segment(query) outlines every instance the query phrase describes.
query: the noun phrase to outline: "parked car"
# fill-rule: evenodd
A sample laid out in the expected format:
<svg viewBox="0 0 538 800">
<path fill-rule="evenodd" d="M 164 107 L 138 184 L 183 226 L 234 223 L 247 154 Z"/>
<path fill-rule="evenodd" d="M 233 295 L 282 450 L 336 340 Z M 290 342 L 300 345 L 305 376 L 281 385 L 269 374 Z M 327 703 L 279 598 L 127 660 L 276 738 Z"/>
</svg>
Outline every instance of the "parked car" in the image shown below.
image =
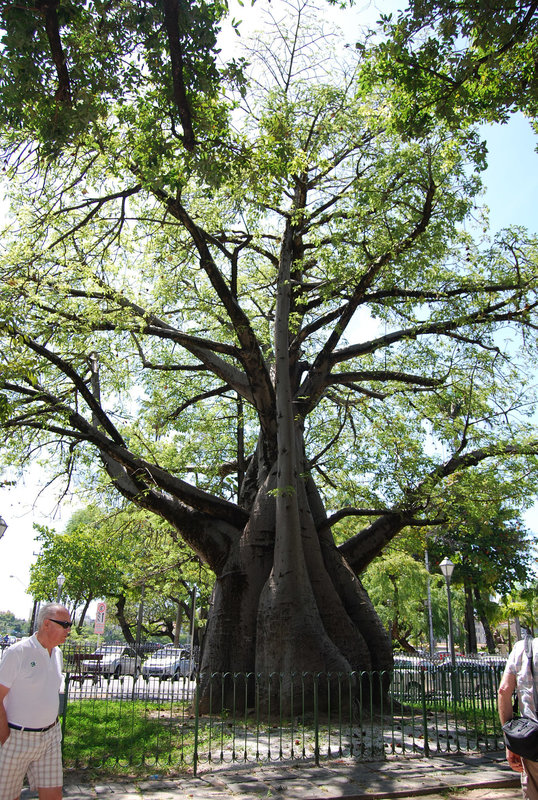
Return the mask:
<svg viewBox="0 0 538 800">
<path fill-rule="evenodd" d="M 454 683 L 454 691 L 464 697 L 473 696 L 486 698 L 495 697 L 502 669 L 480 659 L 462 656 L 456 656 L 455 663 L 456 669 L 452 671 L 452 661 L 450 657 L 444 660 L 438 667 L 438 673 L 452 676 L 445 679 L 445 685 L 449 681 Z"/>
<path fill-rule="evenodd" d="M 142 676 L 147 681 L 151 675 L 162 679 L 171 678 L 176 680 L 185 675 L 194 680 L 195 667 L 194 662 L 191 664 L 190 651 L 167 645 L 150 656 L 142 665 Z"/>
<path fill-rule="evenodd" d="M 503 670 L 506 665 L 507 657 L 506 655 L 494 655 L 487 653 L 482 653 L 479 657 L 482 662 L 487 664 L 492 667 L 498 668 Z"/>
<path fill-rule="evenodd" d="M 130 646 L 102 645 L 93 653 L 88 655 L 84 655 L 79 661 L 81 675 L 88 675 L 118 678 L 123 675 L 131 675 L 136 679 L 140 673 L 141 663 L 141 657 L 137 656 L 134 649 Z"/>
</svg>

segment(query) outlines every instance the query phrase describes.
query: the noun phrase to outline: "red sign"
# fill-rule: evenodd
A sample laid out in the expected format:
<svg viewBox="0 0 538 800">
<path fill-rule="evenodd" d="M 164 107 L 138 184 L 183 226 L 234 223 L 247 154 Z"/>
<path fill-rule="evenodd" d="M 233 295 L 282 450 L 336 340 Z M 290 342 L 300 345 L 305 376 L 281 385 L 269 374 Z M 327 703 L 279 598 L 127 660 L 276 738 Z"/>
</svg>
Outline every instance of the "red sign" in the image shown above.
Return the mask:
<svg viewBox="0 0 538 800">
<path fill-rule="evenodd" d="M 94 634 L 103 634 L 105 629 L 106 609 L 106 603 L 102 602 L 97 604 L 97 609 L 94 630 Z"/>
</svg>

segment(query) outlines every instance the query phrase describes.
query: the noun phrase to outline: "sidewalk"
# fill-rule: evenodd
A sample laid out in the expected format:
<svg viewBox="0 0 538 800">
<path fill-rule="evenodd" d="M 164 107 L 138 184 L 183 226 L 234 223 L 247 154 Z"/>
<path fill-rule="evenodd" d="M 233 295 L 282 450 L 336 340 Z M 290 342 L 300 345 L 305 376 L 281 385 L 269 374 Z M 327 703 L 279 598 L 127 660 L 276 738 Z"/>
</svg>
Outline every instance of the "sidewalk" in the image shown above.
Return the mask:
<svg viewBox="0 0 538 800">
<path fill-rule="evenodd" d="M 510 800 L 522 800 L 518 775 L 510 770 L 504 758 L 504 752 L 477 755 L 461 754 L 423 758 L 412 757 L 374 762 L 357 762 L 353 760 L 336 759 L 317 767 L 311 764 L 288 764 L 284 763 L 219 766 L 210 771 L 201 772 L 197 777 L 188 776 L 165 778 L 157 774 L 148 779 L 105 782 L 87 779 L 83 773 L 65 775 L 64 800 L 143 800 L 259 800 L 329 800 L 344 797 L 348 800 L 381 800 L 385 798 L 400 798 L 425 797 L 429 800 Z M 25 788 L 20 800 L 30 800 L 38 795 Z"/>
</svg>

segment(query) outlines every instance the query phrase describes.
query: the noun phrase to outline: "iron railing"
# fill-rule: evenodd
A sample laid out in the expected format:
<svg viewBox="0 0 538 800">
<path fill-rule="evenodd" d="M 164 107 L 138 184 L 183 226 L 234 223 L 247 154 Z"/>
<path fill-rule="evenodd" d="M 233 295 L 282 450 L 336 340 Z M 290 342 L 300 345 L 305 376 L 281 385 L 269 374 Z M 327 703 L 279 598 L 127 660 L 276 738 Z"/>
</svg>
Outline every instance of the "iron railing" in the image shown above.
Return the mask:
<svg viewBox="0 0 538 800">
<path fill-rule="evenodd" d="M 504 745 L 496 710 L 496 694 L 503 668 L 482 663 L 460 667 L 417 663 L 389 672 L 357 672 L 346 674 L 297 673 L 292 675 L 241 673 L 226 673 L 183 675 L 176 679 L 134 675 L 66 673 L 63 718 L 65 763 L 68 768 L 95 767 L 113 771 L 194 771 L 225 763 L 311 760 L 317 764 L 330 758 L 375 759 L 416 753 L 426 756 L 452 752 L 497 750 Z"/>
</svg>

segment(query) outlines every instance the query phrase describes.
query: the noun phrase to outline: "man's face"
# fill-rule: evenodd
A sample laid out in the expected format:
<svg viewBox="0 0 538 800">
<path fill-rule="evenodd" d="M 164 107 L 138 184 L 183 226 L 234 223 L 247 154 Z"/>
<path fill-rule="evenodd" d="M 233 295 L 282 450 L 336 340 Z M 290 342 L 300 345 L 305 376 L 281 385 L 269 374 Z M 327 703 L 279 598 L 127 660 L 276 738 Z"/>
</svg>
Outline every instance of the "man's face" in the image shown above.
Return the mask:
<svg viewBox="0 0 538 800">
<path fill-rule="evenodd" d="M 65 609 L 60 609 L 50 614 L 52 615 L 44 621 L 44 625 L 49 642 L 55 646 L 62 644 L 66 639 L 70 632 L 71 628 L 71 620 L 69 612 Z M 69 623 L 69 627 L 64 627 L 61 623 Z"/>
</svg>

